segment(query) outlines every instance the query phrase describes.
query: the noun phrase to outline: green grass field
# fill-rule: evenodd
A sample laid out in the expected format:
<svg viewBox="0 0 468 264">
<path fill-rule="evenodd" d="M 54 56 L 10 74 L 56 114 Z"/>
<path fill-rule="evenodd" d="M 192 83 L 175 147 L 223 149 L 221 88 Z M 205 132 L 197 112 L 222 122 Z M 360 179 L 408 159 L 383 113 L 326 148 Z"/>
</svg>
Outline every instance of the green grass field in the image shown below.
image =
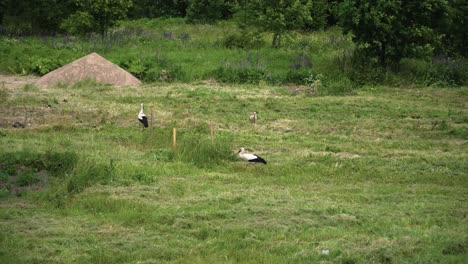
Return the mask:
<svg viewBox="0 0 468 264">
<path fill-rule="evenodd" d="M 0 86 L 0 178 L 0 258 L 3 263 L 348 263 L 464 263 L 468 256 L 468 187 L 468 88 L 400 87 L 362 87 L 350 96 L 312 96 L 301 93 L 291 93 L 282 86 L 256 85 L 226 85 L 210 82 L 148 84 L 140 87 L 114 87 L 85 82 L 76 85 L 41 88 L 25 84 L 14 85 L 4 82 Z M 267 166 L 247 166 L 233 155 L 240 146 L 267 159 Z M 145 103 L 146 114 L 155 113 L 155 131 L 143 130 L 136 119 L 140 103 Z M 14 122 L 23 121 L 26 111 L 31 125 L 23 129 L 11 128 Z M 255 128 L 247 121 L 250 111 L 259 112 L 259 120 Z M 172 148 L 172 130 L 177 127 L 177 147 Z M 210 140 L 209 124 L 214 126 L 214 145 Z"/>
</svg>

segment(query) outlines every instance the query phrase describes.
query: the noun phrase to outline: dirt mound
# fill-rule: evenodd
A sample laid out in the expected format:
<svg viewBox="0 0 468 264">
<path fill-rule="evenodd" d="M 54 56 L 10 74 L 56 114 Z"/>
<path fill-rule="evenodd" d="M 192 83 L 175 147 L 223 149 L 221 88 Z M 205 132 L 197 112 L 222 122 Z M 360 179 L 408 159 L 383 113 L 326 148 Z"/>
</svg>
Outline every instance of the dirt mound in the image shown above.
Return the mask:
<svg viewBox="0 0 468 264">
<path fill-rule="evenodd" d="M 126 71 L 96 53 L 92 53 L 72 62 L 45 75 L 36 82 L 36 85 L 43 86 L 52 85 L 58 83 L 75 83 L 83 80 L 90 79 L 94 80 L 99 83 L 111 84 L 118 86 L 137 85 L 141 84 L 141 81 Z"/>
</svg>

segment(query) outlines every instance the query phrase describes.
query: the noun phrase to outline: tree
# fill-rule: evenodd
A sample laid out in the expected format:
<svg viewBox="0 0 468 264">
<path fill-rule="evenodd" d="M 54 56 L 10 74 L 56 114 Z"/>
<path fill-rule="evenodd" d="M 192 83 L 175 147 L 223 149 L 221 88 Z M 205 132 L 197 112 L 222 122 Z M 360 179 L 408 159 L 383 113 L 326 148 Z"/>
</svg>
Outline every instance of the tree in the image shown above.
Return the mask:
<svg viewBox="0 0 468 264">
<path fill-rule="evenodd" d="M 315 0 L 310 2 L 310 9 L 309 7 L 311 17 L 309 21 L 305 22 L 305 29 L 313 31 L 314 30 L 321 30 L 325 28 L 327 24 L 327 19 L 329 15 L 328 13 L 329 11 L 329 5 L 326 0 Z"/>
<path fill-rule="evenodd" d="M 263 0 L 257 0 L 253 1 L 248 1 L 238 13 L 238 17 L 241 27 L 246 27 L 251 25 L 255 26 L 264 31 L 271 32 L 273 33 L 272 47 L 277 47 L 281 46 L 281 40 L 285 33 L 290 30 L 294 30 L 302 28 L 305 24 L 311 22 L 311 1 L 307 0 L 281 0 L 277 1 Z"/>
<path fill-rule="evenodd" d="M 79 9 L 78 12 L 82 12 L 79 16 L 86 16 L 85 13 L 89 14 L 93 19 L 93 25 L 97 30 L 98 33 L 105 35 L 108 29 L 116 24 L 118 20 L 124 19 L 127 15 L 129 9 L 133 4 L 132 0 L 75 0 L 76 5 Z"/>
<path fill-rule="evenodd" d="M 72 0 L 24 0 L 20 1 L 12 0 L 0 0 L 0 22 L 4 27 L 13 32 L 21 34 L 28 33 L 37 33 L 54 32 L 58 30 L 62 19 L 68 16 L 73 10 Z"/>
<path fill-rule="evenodd" d="M 140 18 L 173 17 L 186 17 L 186 11 L 189 1 L 190 0 L 170 0 L 172 1 L 164 0 L 133 0 L 133 5 L 129 12 L 129 18 Z"/>
<path fill-rule="evenodd" d="M 440 34 L 443 34 L 442 45 L 435 51 L 439 53 L 444 53 L 456 56 L 462 56 L 466 58 L 468 55 L 468 48 L 466 45 L 466 39 L 468 38 L 466 28 L 468 24 L 468 5 L 467 1 L 463 0 L 448 0 L 448 17 L 444 21 L 445 23 L 436 24 L 437 29 Z"/>
<path fill-rule="evenodd" d="M 237 0 L 190 0 L 187 9 L 186 18 L 189 23 L 212 23 L 218 20 L 230 18 L 233 14 L 234 8 L 238 6 Z"/>
<path fill-rule="evenodd" d="M 443 0 L 413 1 L 391 0 L 345 0 L 341 6 L 340 23 L 345 33 L 353 33 L 353 40 L 358 46 L 358 52 L 366 58 L 375 60 L 382 65 L 389 65 L 397 63 L 404 57 L 429 57 L 437 46 L 440 46 L 442 35 L 437 31 L 435 26 L 445 20 L 447 16 L 447 1 Z"/>
</svg>

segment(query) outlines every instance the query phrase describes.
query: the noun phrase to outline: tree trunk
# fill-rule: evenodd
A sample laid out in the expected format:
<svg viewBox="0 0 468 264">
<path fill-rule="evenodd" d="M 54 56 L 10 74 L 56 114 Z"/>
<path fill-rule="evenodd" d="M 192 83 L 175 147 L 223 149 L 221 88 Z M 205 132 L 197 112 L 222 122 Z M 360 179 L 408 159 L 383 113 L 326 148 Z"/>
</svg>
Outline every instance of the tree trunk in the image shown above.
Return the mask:
<svg viewBox="0 0 468 264">
<path fill-rule="evenodd" d="M 274 33 L 273 37 L 272 46 L 275 48 L 279 48 L 281 45 L 281 34 L 277 33 Z"/>
</svg>

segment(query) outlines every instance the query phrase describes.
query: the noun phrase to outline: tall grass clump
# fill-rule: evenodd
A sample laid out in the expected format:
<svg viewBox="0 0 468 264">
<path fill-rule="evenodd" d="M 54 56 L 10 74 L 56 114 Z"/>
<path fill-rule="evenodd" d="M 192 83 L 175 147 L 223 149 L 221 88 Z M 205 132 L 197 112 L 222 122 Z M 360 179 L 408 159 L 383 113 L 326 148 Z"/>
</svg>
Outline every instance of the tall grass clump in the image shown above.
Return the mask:
<svg viewBox="0 0 468 264">
<path fill-rule="evenodd" d="M 111 182 L 115 176 L 115 167 L 112 160 L 108 164 L 104 164 L 98 163 L 92 160 L 87 160 L 82 162 L 76 166 L 72 174 L 67 177 L 66 188 L 67 192 L 72 194 L 78 193 L 82 191 L 86 188 L 96 183 L 105 184 Z"/>
<path fill-rule="evenodd" d="M 312 71 L 312 65 L 313 67 L 311 56 L 305 53 L 300 53 L 302 54 L 295 55 L 292 57 L 290 61 L 289 70 L 286 76 L 286 82 L 299 84 L 303 84 L 305 83 L 307 78 L 311 75 Z"/>
<path fill-rule="evenodd" d="M 329 74 L 323 75 L 325 74 L 317 74 L 311 73 L 305 80 L 306 84 L 310 87 L 314 94 L 322 96 L 336 96 L 351 95 L 355 93 L 355 86 L 352 81 L 345 76 L 333 76 Z"/>
<path fill-rule="evenodd" d="M 215 139 L 213 143 L 205 135 L 197 134 L 187 134 L 182 137 L 173 150 L 171 160 L 186 162 L 191 163 L 196 166 L 202 168 L 207 168 L 224 163 L 225 162 L 234 160 L 234 156 L 229 144 L 228 139 L 219 137 Z"/>
<path fill-rule="evenodd" d="M 250 83 L 257 84 L 261 81 L 271 82 L 272 78 L 271 73 L 268 72 L 266 63 L 260 57 L 259 53 L 246 52 L 244 57 L 238 60 L 225 60 L 222 66 L 219 67 L 210 74 L 215 78 L 220 81 L 230 83 Z"/>
<path fill-rule="evenodd" d="M 21 168 L 28 168 L 37 171 L 46 170 L 51 176 L 62 176 L 70 172 L 74 168 L 78 161 L 78 155 L 74 152 L 69 151 L 65 152 L 57 152 L 49 151 L 45 153 L 39 153 L 28 150 L 23 150 L 18 152 L 8 153 L 4 153 L 0 155 L 0 168 L 7 173 L 13 175 Z"/>
</svg>

